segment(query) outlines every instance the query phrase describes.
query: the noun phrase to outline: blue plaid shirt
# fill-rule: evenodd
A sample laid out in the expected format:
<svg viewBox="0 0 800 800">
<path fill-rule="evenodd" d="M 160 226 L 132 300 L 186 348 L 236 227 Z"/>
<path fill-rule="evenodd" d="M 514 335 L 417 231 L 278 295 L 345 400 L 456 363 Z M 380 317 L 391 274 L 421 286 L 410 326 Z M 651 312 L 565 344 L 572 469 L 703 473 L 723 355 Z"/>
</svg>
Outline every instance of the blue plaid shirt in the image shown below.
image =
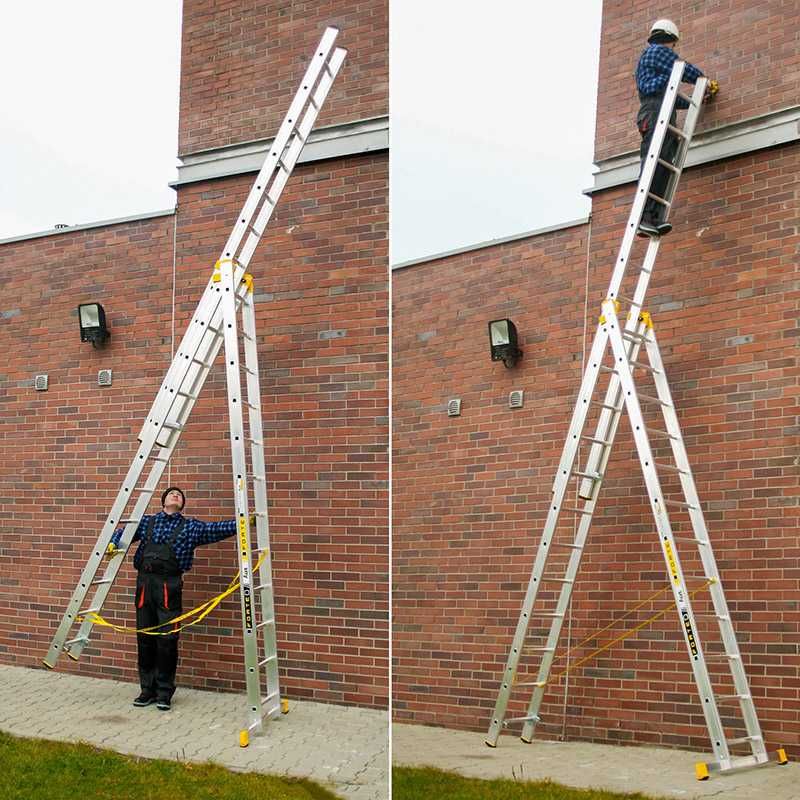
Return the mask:
<svg viewBox="0 0 800 800">
<path fill-rule="evenodd" d="M 206 522 L 186 517 L 184 527 L 173 547 L 177 562 L 183 572 L 190 570 L 192 565 L 194 548 L 201 545 L 208 544 L 233 536 L 237 530 L 237 519 L 213 522 Z M 153 542 L 157 544 L 168 542 L 180 520 L 185 518 L 179 512 L 169 515 L 162 511 L 155 515 L 155 522 L 153 530 Z M 131 543 L 138 540 L 140 543 L 134 556 L 134 567 L 138 570 L 141 564 L 144 542 L 141 536 L 146 535 L 151 515 L 145 515 L 140 521 Z M 121 527 L 112 536 L 112 542 L 118 547 L 123 531 Z"/>
<path fill-rule="evenodd" d="M 643 95 L 663 95 L 674 64 L 679 58 L 678 54 L 670 48 L 660 44 L 649 44 L 640 57 L 635 74 L 638 91 Z M 703 76 L 702 71 L 686 61 L 682 80 L 689 83 L 695 84 L 699 77 Z M 683 109 L 688 108 L 689 103 L 677 97 L 676 108 Z"/>
</svg>

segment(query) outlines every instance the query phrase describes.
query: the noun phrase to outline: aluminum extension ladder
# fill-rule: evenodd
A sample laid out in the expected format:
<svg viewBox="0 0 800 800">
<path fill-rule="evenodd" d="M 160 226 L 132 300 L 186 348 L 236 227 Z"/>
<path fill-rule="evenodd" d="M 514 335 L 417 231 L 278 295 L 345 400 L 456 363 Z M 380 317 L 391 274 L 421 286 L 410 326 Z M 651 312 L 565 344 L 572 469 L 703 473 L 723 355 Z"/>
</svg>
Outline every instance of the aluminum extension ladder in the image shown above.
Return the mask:
<svg viewBox="0 0 800 800">
<path fill-rule="evenodd" d="M 550 506 L 485 743 L 496 747 L 503 726 L 522 723 L 522 741 L 531 742 L 536 724 L 542 721 L 539 713 L 597 501 L 621 415 L 626 410 L 630 420 L 680 622 L 711 741 L 715 761 L 696 765 L 697 778 L 704 779 L 714 770 L 724 771 L 765 763 L 768 758 L 681 433 L 650 316 L 644 309 L 645 296 L 660 244 L 660 236 L 651 236 L 632 297 L 622 297 L 620 290 L 646 200 L 662 203 L 668 216 L 700 112 L 708 80 L 700 77 L 691 96 L 679 93 L 685 63 L 677 61 L 672 70 L 627 225 L 581 385 L 553 487 Z M 704 655 L 684 574 L 678 557 L 676 538 L 696 544 L 713 605 L 710 615 L 718 622 L 724 653 Z M 729 667 L 735 691 L 727 697 L 715 696 L 706 662 L 720 657 Z M 727 740 L 719 706 L 731 702 L 739 707 L 747 736 Z M 514 687 L 533 687 L 524 716 L 506 720 L 507 709 Z M 516 675 L 522 654 L 535 653 L 540 662 L 535 680 Z M 659 477 L 659 469 L 679 478 L 682 499 L 666 498 Z M 550 548 L 560 550 L 567 562 L 563 577 L 545 573 Z M 671 171 L 665 197 L 655 197 L 650 188 L 658 165 Z M 540 585 L 552 586 L 551 595 L 559 594 L 555 607 L 533 613 Z M 528 633 L 532 617 L 548 619 L 550 632 L 541 646 L 526 643 L 543 633 Z M 669 513 L 688 513 L 692 536 L 674 536 Z M 672 462 L 655 461 L 649 438 L 656 437 L 670 446 Z M 660 158 L 667 131 L 679 140 L 674 163 Z M 682 128 L 670 123 L 678 96 L 690 103 Z M 654 380 L 654 394 L 636 391 L 634 370 Z M 574 515 L 568 538 L 558 535 L 557 526 L 562 511 Z M 575 507 L 565 506 L 565 495 L 572 479 L 579 481 Z M 580 442 L 590 443 L 585 468 L 575 469 Z M 642 403 L 660 410 L 662 419 L 656 425 L 644 417 Z M 599 409 L 594 435 L 584 435 L 590 409 Z M 609 378 L 603 401 L 596 399 L 600 374 Z M 730 747 L 747 744 L 749 755 L 732 755 Z M 620 300 L 628 304 L 627 322 L 620 314 Z M 602 364 L 610 348 L 614 365 Z M 785 762 L 785 753 L 778 750 L 778 761 Z M 638 360 L 643 352 L 647 361 Z"/>
<path fill-rule="evenodd" d="M 104 562 L 105 551 L 117 526 L 125 526 L 119 545 L 120 556 L 125 553 L 159 483 L 219 351 L 224 342 L 235 506 L 238 529 L 236 538 L 240 577 L 240 596 L 244 641 L 247 708 L 247 721 L 240 733 L 240 745 L 247 746 L 251 733 L 262 731 L 263 721 L 289 709 L 280 694 L 268 524 L 267 497 L 252 276 L 245 271 L 345 58 L 347 50 L 333 47 L 339 30 L 326 28 L 224 248 L 138 437 L 139 447 L 43 661 L 51 669 L 63 651 L 76 661 L 89 641 L 93 625 L 92 613 L 99 613 L 120 568 L 123 557 Z M 252 480 L 257 547 L 251 546 L 248 480 Z M 68 638 L 78 618 L 83 620 L 76 635 Z M 250 447 L 250 473 L 247 465 L 246 442 Z M 245 373 L 245 397 L 241 385 L 241 372 Z M 240 362 L 240 338 L 245 361 Z M 241 331 L 236 317 L 241 312 Z M 103 576 L 97 575 L 105 562 Z"/>
</svg>

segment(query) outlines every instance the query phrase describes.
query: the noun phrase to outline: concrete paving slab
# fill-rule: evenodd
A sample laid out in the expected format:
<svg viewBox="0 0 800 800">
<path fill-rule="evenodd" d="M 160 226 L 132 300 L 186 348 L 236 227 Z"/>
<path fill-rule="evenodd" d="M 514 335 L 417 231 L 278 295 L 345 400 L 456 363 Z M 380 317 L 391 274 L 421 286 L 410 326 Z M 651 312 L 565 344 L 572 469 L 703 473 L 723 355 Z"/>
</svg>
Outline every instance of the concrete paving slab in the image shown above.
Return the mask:
<svg viewBox="0 0 800 800">
<path fill-rule="evenodd" d="M 713 774 L 709 780 L 700 782 L 694 778 L 694 763 L 709 760 L 708 754 L 653 747 L 624 747 L 588 743 L 535 741 L 529 745 L 512 736 L 503 736 L 494 750 L 486 746 L 480 733 L 397 723 L 392 726 L 393 763 L 397 765 L 434 767 L 474 778 L 500 778 L 534 780 L 549 779 L 576 788 L 599 788 L 621 792 L 640 792 L 659 798 L 694 800 L 716 796 L 728 800 L 800 800 L 800 764 L 794 763 L 779 767 L 775 762 L 756 768 L 724 774 Z"/>
<path fill-rule="evenodd" d="M 195 762 L 210 761 L 236 771 L 249 771 L 313 779 L 347 800 L 388 800 L 388 717 L 385 711 L 291 700 L 290 713 L 266 724 L 264 734 L 252 737 L 248 748 L 238 747 L 238 732 L 244 719 L 244 696 L 178 688 L 170 712 L 160 712 L 154 706 L 135 708 L 131 705 L 139 687 L 127 683 L 35 669 L 0 665 L 0 729 L 14 735 L 66 741 L 82 741 L 130 755 Z"/>
</svg>

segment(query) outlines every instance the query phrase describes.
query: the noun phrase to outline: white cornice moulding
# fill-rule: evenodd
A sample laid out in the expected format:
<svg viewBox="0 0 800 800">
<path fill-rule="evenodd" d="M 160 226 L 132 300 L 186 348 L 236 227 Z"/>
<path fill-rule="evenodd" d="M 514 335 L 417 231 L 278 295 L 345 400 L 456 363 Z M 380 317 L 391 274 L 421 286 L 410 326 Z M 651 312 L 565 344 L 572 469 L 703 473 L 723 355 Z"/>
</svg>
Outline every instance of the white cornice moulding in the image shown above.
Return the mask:
<svg viewBox="0 0 800 800">
<path fill-rule="evenodd" d="M 744 154 L 777 145 L 800 140 L 800 105 L 697 133 L 692 141 L 686 163 L 686 168 Z M 620 154 L 598 162 L 594 186 L 583 191 L 588 195 L 610 188 L 637 181 L 639 172 L 639 151 Z"/>
<path fill-rule="evenodd" d="M 328 126 L 313 130 L 297 162 L 306 163 L 322 160 L 385 150 L 389 149 L 389 122 L 388 115 L 359 121 Z M 174 188 L 189 183 L 259 171 L 273 139 L 265 139 L 233 145 L 187 154 L 181 157 L 182 164 L 178 166 L 178 180 L 169 184 Z"/>
</svg>

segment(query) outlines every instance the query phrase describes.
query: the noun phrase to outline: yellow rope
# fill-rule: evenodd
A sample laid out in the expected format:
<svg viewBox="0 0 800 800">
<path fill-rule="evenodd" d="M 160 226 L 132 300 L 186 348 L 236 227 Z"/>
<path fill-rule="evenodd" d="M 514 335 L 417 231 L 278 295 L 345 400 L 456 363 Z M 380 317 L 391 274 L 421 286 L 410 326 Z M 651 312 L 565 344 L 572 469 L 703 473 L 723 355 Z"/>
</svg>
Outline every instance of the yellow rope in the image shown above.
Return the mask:
<svg viewBox="0 0 800 800">
<path fill-rule="evenodd" d="M 559 672 L 553 675 L 548 680 L 535 683 L 536 687 L 542 687 L 555 680 L 559 679 L 616 644 L 628 638 L 643 628 L 662 617 L 678 604 L 674 601 L 669 605 L 632 629 L 626 632 L 580 659 Z M 711 584 L 716 580 L 712 578 L 689 594 L 690 599 Z M 600 631 L 589 637 L 590 639 L 597 635 Z M 650 598 L 637 606 L 644 605 Z M 602 630 L 607 630 L 613 624 Z M 654 597 L 663 592 L 658 592 Z"/>
<path fill-rule="evenodd" d="M 240 587 L 239 572 L 237 572 L 226 590 L 196 607 L 168 621 L 161 624 L 140 629 L 130 627 L 109 622 L 95 612 L 88 613 L 84 618 L 90 619 L 94 624 L 109 627 L 120 633 L 142 633 L 147 635 L 162 636 L 172 635 L 199 622 L 207 616 L 226 598 L 236 591 Z M 193 616 L 197 613 L 197 618 L 185 624 L 167 631 L 162 631 L 158 629 L 173 625 Z M 265 550 L 260 556 L 252 571 L 255 575 L 267 554 Z M 77 621 L 82 622 L 84 617 L 77 617 Z"/>
</svg>

